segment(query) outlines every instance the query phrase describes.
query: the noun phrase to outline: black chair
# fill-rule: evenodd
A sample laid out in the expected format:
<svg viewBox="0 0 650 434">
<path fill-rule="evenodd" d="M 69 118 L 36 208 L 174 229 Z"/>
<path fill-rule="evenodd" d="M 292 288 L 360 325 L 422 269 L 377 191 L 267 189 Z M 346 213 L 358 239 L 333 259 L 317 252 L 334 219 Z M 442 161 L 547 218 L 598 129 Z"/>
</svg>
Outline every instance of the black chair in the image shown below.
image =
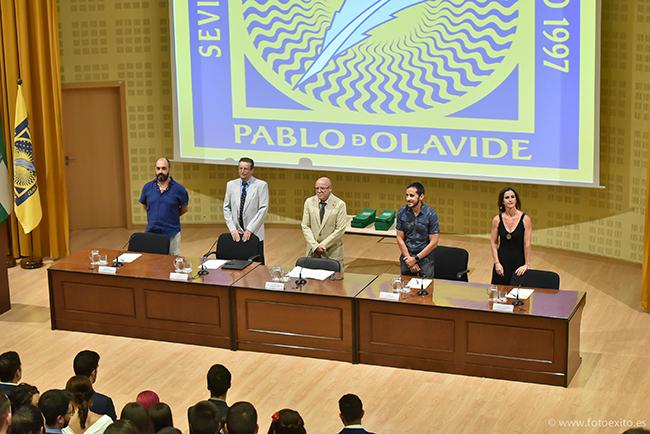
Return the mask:
<svg viewBox="0 0 650 434">
<path fill-rule="evenodd" d="M 469 254 L 467 250 L 461 248 L 444 246 L 439 245 L 433 250 L 434 258 L 434 279 L 441 279 L 463 281 L 467 282 L 469 270 L 468 268 Z"/>
<path fill-rule="evenodd" d="M 223 233 L 218 237 L 216 251 L 216 257 L 219 259 L 252 261 L 261 262 L 261 258 L 259 254 L 259 246 L 260 242 L 258 237 L 253 234 L 252 233 L 248 241 L 244 242 L 243 241 L 235 242 L 230 233 Z"/>
<path fill-rule="evenodd" d="M 510 284 L 514 286 L 522 286 L 534 288 L 555 289 L 559 289 L 560 285 L 560 278 L 558 274 L 551 271 L 529 269 L 521 276 L 517 276 L 513 273 Z"/>
<path fill-rule="evenodd" d="M 169 254 L 170 238 L 163 234 L 144 232 L 139 233 L 133 233 L 129 239 L 128 250 L 134 252 L 148 253 L 165 254 Z"/>
<path fill-rule="evenodd" d="M 300 267 L 312 269 L 318 269 L 339 272 L 341 271 L 341 265 L 339 261 L 333 259 L 325 258 L 306 257 L 298 258 L 295 265 Z"/>
</svg>

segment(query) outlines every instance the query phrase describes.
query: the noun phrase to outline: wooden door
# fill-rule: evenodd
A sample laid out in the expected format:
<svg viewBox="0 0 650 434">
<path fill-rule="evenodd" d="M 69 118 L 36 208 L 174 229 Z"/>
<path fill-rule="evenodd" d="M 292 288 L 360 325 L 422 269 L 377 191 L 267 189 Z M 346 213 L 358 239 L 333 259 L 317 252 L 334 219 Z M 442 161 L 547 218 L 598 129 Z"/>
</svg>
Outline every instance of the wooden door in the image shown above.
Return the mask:
<svg viewBox="0 0 650 434">
<path fill-rule="evenodd" d="M 98 228 L 124 227 L 128 225 L 126 200 L 129 185 L 126 152 L 126 121 L 123 82 L 63 85 L 63 133 L 68 200 L 70 230 Z"/>
</svg>

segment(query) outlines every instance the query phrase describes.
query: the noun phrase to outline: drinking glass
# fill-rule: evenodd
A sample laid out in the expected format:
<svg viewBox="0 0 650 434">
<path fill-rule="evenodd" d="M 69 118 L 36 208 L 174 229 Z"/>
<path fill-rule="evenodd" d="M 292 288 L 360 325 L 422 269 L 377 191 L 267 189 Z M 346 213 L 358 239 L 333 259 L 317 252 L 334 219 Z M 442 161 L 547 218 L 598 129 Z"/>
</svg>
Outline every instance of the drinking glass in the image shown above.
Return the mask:
<svg viewBox="0 0 650 434">
<path fill-rule="evenodd" d="M 498 288 L 494 285 L 492 285 L 487 288 L 488 300 L 494 302 L 498 301 L 499 297 L 498 296 Z"/>
<path fill-rule="evenodd" d="M 499 288 L 498 291 L 498 297 L 497 301 L 501 303 L 503 303 L 507 301 L 507 297 L 506 296 L 508 292 L 508 290 L 504 288 Z"/>
<path fill-rule="evenodd" d="M 185 258 L 181 256 L 177 256 L 174 261 L 174 266 L 176 274 L 177 273 L 183 273 L 186 266 L 185 265 Z"/>
<path fill-rule="evenodd" d="M 277 282 L 278 282 L 282 281 L 283 273 L 283 271 L 281 267 L 277 266 L 274 266 L 270 268 L 270 272 L 272 280 L 272 281 Z"/>
<path fill-rule="evenodd" d="M 409 289 L 404 287 L 401 276 L 395 276 L 392 281 L 392 288 L 393 292 L 401 293 L 404 292 L 409 292 Z"/>
<path fill-rule="evenodd" d="M 107 255 L 105 254 L 101 254 L 99 257 L 98 265 L 102 266 L 106 266 L 108 263 Z"/>
<path fill-rule="evenodd" d="M 100 260 L 100 253 L 98 249 L 92 249 L 89 254 L 90 265 L 90 269 L 94 269 L 98 264 Z"/>
</svg>

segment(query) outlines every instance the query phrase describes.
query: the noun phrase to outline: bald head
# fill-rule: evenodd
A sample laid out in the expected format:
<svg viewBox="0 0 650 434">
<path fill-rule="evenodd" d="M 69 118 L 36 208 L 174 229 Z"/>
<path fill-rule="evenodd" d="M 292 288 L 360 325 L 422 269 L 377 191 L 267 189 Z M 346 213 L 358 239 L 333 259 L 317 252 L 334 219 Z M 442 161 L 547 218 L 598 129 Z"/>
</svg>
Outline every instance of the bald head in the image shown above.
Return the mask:
<svg viewBox="0 0 650 434">
<path fill-rule="evenodd" d="M 332 184 L 331 180 L 327 177 L 322 177 L 316 180 L 315 189 L 316 195 L 320 201 L 327 201 L 331 193 L 332 189 Z"/>
<path fill-rule="evenodd" d="M 163 156 L 156 161 L 155 170 L 156 177 L 159 182 L 164 182 L 168 180 L 170 169 L 170 163 L 168 159 Z"/>
</svg>

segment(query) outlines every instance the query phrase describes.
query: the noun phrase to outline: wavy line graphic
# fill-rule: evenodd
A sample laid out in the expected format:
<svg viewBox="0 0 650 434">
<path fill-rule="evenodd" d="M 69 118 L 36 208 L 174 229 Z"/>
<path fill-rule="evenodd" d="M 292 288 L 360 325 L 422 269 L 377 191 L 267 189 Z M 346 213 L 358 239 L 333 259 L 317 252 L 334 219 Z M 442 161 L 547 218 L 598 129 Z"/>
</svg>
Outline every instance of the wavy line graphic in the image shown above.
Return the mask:
<svg viewBox="0 0 650 434">
<path fill-rule="evenodd" d="M 260 60 L 293 90 L 288 93 L 294 92 L 313 99 L 314 103 L 348 111 L 378 114 L 406 113 L 437 108 L 470 94 L 484 92 L 484 84 L 503 67 L 503 60 L 509 57 L 520 23 L 520 0 L 244 0 L 242 6 L 245 28 Z"/>
</svg>

